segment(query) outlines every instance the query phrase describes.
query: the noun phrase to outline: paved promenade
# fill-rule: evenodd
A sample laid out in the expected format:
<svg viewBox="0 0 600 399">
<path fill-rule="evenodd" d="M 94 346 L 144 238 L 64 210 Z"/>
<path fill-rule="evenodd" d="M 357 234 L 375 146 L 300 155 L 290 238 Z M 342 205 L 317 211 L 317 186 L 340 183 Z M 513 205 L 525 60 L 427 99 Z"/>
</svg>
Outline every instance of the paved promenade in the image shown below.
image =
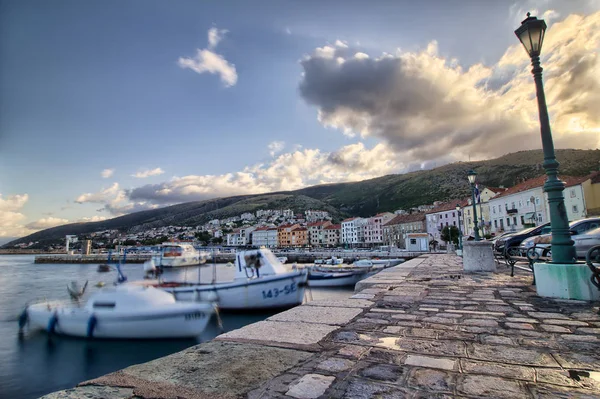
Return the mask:
<svg viewBox="0 0 600 399">
<path fill-rule="evenodd" d="M 382 272 L 356 285 L 358 293 L 348 300 L 313 302 L 276 315 L 266 320 L 220 336 L 212 341 L 152 362 L 134 366 L 82 384 L 77 388 L 52 394 L 47 398 L 247 398 L 564 398 L 600 398 L 600 320 L 598 303 L 547 300 L 537 297 L 531 285 L 532 276 L 524 272 L 511 278 L 503 266 L 497 274 L 463 274 L 461 258 L 449 255 L 431 255 L 418 258 Z"/>
</svg>

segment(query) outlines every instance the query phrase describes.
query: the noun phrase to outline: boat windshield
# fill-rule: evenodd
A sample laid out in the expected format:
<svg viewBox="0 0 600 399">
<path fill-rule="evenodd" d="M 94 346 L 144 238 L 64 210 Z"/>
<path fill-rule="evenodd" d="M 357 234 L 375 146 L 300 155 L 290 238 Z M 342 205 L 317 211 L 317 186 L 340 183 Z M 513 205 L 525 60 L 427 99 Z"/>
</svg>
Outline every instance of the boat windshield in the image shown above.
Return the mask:
<svg viewBox="0 0 600 399">
<path fill-rule="evenodd" d="M 173 257 L 182 256 L 183 252 L 182 248 L 178 246 L 166 246 L 164 247 L 163 248 L 163 256 L 166 257 Z"/>
</svg>

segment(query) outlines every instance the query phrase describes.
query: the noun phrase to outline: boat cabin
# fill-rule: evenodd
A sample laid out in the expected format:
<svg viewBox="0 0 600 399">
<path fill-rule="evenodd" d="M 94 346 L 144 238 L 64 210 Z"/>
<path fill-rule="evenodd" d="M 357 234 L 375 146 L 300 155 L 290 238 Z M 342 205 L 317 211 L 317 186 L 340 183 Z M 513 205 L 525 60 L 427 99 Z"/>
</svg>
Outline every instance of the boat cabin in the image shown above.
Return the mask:
<svg viewBox="0 0 600 399">
<path fill-rule="evenodd" d="M 287 273 L 288 271 L 284 265 L 279 260 L 269 249 L 265 248 L 255 250 L 241 251 L 236 253 L 235 265 L 236 269 L 235 274 L 235 279 L 257 278 L 263 276 L 268 276 Z"/>
<path fill-rule="evenodd" d="M 92 295 L 87 302 L 85 307 L 90 311 L 96 312 L 97 311 L 118 310 L 120 311 L 141 308 L 150 308 L 162 305 L 175 303 L 175 299 L 172 294 L 150 287 L 138 285 L 124 285 L 120 286 L 105 288 Z"/>
<path fill-rule="evenodd" d="M 179 257 L 189 255 L 193 255 L 197 253 L 196 249 L 194 248 L 192 244 L 186 243 L 176 243 L 171 242 L 167 243 L 164 243 L 161 245 L 162 257 Z"/>
</svg>

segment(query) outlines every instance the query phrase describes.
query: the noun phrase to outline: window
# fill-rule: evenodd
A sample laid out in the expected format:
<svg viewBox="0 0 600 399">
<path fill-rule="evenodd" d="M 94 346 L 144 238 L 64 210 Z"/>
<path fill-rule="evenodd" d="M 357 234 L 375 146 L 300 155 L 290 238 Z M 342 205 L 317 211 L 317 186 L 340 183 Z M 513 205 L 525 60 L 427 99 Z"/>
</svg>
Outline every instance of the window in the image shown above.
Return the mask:
<svg viewBox="0 0 600 399">
<path fill-rule="evenodd" d="M 575 198 L 576 197 L 576 193 L 574 188 L 573 187 L 570 191 L 570 196 L 571 198 Z"/>
<path fill-rule="evenodd" d="M 515 202 L 512 202 L 511 205 L 511 209 L 515 209 L 516 207 L 515 206 Z"/>
<path fill-rule="evenodd" d="M 496 212 L 496 206 L 493 206 L 492 208 L 494 215 Z"/>
<path fill-rule="evenodd" d="M 456 226 L 456 221 L 453 221 L 453 225 Z"/>
<path fill-rule="evenodd" d="M 506 218 L 507 226 L 510 226 L 510 218 Z"/>
<path fill-rule="evenodd" d="M 498 227 L 497 220 L 494 220 L 494 228 L 497 228 Z"/>
<path fill-rule="evenodd" d="M 410 240 L 410 244 L 412 245 L 416 245 L 416 240 L 415 238 L 411 238 Z"/>
<path fill-rule="evenodd" d="M 516 225 L 518 224 L 517 219 L 517 218 L 515 215 L 513 218 L 513 224 Z"/>
<path fill-rule="evenodd" d="M 572 207 L 573 213 L 578 213 L 578 209 L 577 205 L 573 205 Z"/>
<path fill-rule="evenodd" d="M 455 212 L 453 212 L 452 215 L 452 217 L 455 217 Z"/>
<path fill-rule="evenodd" d="M 530 203 L 530 199 L 527 199 L 526 203 L 526 207 L 527 205 L 529 208 L 531 201 Z"/>
<path fill-rule="evenodd" d="M 540 198 L 538 197 L 536 197 L 535 200 L 536 205 L 540 205 Z"/>
<path fill-rule="evenodd" d="M 522 200 L 519 200 L 519 207 L 520 209 L 523 205 L 523 204 Z"/>
<path fill-rule="evenodd" d="M 542 222 L 542 214 L 540 213 L 538 213 L 538 222 Z"/>
<path fill-rule="evenodd" d="M 524 225 L 525 223 L 524 217 L 525 216 L 521 215 L 521 224 Z"/>
<path fill-rule="evenodd" d="M 447 219 L 448 218 L 448 214 L 445 214 L 445 218 Z"/>
</svg>

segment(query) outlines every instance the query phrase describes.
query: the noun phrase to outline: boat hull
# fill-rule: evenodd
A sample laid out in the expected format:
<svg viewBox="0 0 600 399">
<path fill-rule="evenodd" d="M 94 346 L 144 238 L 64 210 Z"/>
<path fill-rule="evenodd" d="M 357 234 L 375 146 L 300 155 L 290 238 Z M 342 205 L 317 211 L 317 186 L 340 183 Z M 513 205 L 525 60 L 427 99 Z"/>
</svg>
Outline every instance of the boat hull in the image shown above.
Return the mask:
<svg viewBox="0 0 600 399">
<path fill-rule="evenodd" d="M 204 301 L 208 300 L 216 302 L 221 310 L 253 310 L 289 308 L 301 304 L 304 298 L 304 293 L 308 275 L 305 270 L 281 275 L 266 276 L 254 279 L 235 281 L 223 284 L 190 285 L 177 287 L 170 287 L 156 286 L 160 289 L 173 294 L 177 301 Z"/>
<path fill-rule="evenodd" d="M 198 336 L 204 331 L 214 310 L 211 304 L 177 304 L 169 309 L 150 309 L 144 312 L 124 313 L 119 314 L 99 311 L 91 312 L 87 309 L 67 305 L 59 306 L 48 306 L 48 304 L 31 305 L 27 310 L 29 330 L 42 330 L 58 334 L 77 337 L 117 339 L 151 339 L 174 338 L 186 338 Z M 95 322 L 90 326 L 91 317 L 95 317 Z"/>
<path fill-rule="evenodd" d="M 308 282 L 310 287 L 330 287 L 353 286 L 358 282 L 366 277 L 368 273 L 352 273 L 354 272 L 346 273 L 314 273 L 310 272 Z"/>
</svg>

